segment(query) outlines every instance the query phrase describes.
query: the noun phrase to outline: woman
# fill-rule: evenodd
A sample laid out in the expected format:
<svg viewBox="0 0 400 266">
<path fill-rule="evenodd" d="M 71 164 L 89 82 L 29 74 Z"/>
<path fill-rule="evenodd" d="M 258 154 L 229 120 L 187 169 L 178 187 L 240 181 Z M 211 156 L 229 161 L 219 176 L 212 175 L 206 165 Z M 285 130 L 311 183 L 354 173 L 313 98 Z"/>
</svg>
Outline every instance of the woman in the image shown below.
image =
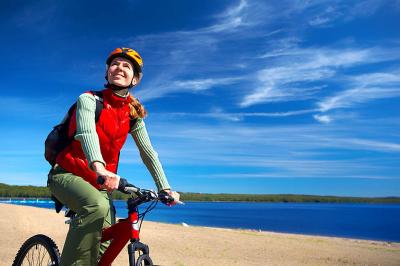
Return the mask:
<svg viewBox="0 0 400 266">
<path fill-rule="evenodd" d="M 101 232 L 103 228 L 115 223 L 115 218 L 110 193 L 118 187 L 120 177 L 116 174 L 120 152 L 129 132 L 132 136 L 139 150 L 142 159 L 152 176 L 159 191 L 164 190 L 174 198 L 176 203 L 179 199 L 179 194 L 171 190 L 157 155 L 151 145 L 143 119 L 146 115 L 146 109 L 129 93 L 129 89 L 135 86 L 141 81 L 143 64 L 142 59 L 137 52 L 129 48 L 117 48 L 107 57 L 106 88 L 102 93 L 103 107 L 99 117 L 95 119 L 96 101 L 97 96 L 89 92 L 79 96 L 76 109 L 72 116 L 69 126 L 69 134 L 74 137 L 71 143 L 57 156 L 56 163 L 49 175 L 49 188 L 53 195 L 77 214 L 77 218 L 71 223 L 61 256 L 61 265 L 97 265 L 99 254 L 103 254 L 109 243 L 100 245 Z M 97 176 L 102 176 L 105 181 L 102 186 L 97 183 Z"/>
</svg>

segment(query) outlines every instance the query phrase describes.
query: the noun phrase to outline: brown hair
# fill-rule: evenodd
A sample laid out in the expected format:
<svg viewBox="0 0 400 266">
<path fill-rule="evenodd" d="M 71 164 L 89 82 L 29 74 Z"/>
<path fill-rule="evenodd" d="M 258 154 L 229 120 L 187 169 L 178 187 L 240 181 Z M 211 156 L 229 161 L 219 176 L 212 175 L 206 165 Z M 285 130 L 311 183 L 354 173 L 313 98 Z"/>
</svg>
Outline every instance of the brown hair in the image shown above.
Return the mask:
<svg viewBox="0 0 400 266">
<path fill-rule="evenodd" d="M 130 94 L 131 101 L 129 104 L 130 110 L 130 114 L 133 119 L 139 118 L 137 117 L 144 118 L 146 115 L 147 117 L 147 112 L 143 105 L 139 102 L 139 100 L 131 95 Z"/>
</svg>

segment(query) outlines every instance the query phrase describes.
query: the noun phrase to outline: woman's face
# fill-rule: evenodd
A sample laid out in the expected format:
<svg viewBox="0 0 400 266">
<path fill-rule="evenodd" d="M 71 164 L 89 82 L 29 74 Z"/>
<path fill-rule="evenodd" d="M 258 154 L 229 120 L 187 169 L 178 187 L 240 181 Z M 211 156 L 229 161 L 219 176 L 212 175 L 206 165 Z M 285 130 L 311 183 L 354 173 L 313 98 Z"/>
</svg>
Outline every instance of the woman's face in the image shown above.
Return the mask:
<svg viewBox="0 0 400 266">
<path fill-rule="evenodd" d="M 136 82 L 136 77 L 134 81 L 134 70 L 133 66 L 130 61 L 126 59 L 121 57 L 118 57 L 113 60 L 112 61 L 109 67 L 107 72 L 108 82 L 111 84 L 122 87 L 126 87 L 130 86 L 133 81 L 134 86 Z"/>
</svg>

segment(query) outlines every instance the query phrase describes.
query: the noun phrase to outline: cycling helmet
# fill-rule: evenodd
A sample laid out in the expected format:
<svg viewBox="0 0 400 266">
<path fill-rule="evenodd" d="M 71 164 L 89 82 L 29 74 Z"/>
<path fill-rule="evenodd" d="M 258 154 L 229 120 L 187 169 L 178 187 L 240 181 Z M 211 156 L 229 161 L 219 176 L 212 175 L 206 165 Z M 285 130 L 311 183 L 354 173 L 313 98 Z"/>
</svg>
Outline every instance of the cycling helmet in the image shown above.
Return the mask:
<svg viewBox="0 0 400 266">
<path fill-rule="evenodd" d="M 117 57 L 122 57 L 128 59 L 134 65 L 135 71 L 135 75 L 137 75 L 138 79 L 138 84 L 141 80 L 143 75 L 142 70 L 143 66 L 143 62 L 142 58 L 139 54 L 139 53 L 134 50 L 130 48 L 126 48 L 122 47 L 121 48 L 117 48 L 113 51 L 111 52 L 106 61 L 107 67 L 109 67 L 113 59 Z"/>
</svg>

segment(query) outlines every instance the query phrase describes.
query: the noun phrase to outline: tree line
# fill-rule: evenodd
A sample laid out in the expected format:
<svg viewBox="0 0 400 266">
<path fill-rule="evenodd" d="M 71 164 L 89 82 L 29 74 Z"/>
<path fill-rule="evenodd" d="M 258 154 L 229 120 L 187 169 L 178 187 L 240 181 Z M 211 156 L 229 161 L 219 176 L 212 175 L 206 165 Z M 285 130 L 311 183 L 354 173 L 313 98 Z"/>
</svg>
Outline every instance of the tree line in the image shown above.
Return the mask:
<svg viewBox="0 0 400 266">
<path fill-rule="evenodd" d="M 400 197 L 349 197 L 329 196 L 307 195 L 285 194 L 226 194 L 194 193 L 180 192 L 182 201 L 218 201 L 241 202 L 291 202 L 336 203 L 400 203 Z M 0 183 L 0 198 L 50 198 L 51 194 L 47 187 L 35 186 L 17 186 Z M 113 199 L 127 199 L 129 196 L 117 191 L 113 193 Z"/>
</svg>

